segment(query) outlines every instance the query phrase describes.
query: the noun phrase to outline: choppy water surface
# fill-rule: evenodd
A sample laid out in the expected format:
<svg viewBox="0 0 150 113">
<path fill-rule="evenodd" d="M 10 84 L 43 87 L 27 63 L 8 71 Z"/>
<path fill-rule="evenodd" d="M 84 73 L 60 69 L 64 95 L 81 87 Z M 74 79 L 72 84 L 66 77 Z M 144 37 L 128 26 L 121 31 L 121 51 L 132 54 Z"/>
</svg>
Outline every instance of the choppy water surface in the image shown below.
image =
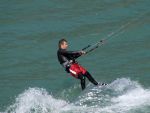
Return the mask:
<svg viewBox="0 0 150 113">
<path fill-rule="evenodd" d="M 150 31 L 150 0 L 90 0 L 86 1 L 80 0 L 72 1 L 74 0 L 42 0 L 15 0 L 11 1 L 7 0 L 1 0 L 0 3 L 0 112 L 3 113 L 149 113 L 150 109 Z M 87 55 L 78 59 L 81 64 L 89 70 L 89 71 L 98 82 L 106 82 L 110 84 L 105 87 L 95 87 L 87 81 L 87 89 L 82 92 L 80 86 L 80 82 L 72 77 L 66 74 L 62 67 L 58 64 L 56 53 L 58 40 L 64 36 L 68 41 L 71 50 L 78 50 L 101 39 L 110 37 L 110 39 L 106 41 L 104 45 Z M 112 38 L 112 34 L 116 34 Z"/>
</svg>

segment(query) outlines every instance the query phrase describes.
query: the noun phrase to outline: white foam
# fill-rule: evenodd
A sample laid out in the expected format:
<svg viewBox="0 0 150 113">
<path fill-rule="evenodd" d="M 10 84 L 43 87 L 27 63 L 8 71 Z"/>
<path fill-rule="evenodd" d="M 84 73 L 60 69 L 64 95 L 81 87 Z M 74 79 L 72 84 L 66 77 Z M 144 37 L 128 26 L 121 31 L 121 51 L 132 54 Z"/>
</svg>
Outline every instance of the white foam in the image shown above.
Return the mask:
<svg viewBox="0 0 150 113">
<path fill-rule="evenodd" d="M 127 111 L 139 109 L 145 106 L 150 106 L 150 89 L 145 89 L 136 82 L 134 81 L 132 81 L 129 79 L 122 78 L 124 79 L 118 79 L 111 84 L 113 85 L 109 86 L 116 91 L 125 91 L 122 94 L 115 97 L 113 97 L 111 98 L 111 102 L 114 103 L 110 106 L 106 106 L 103 110 L 109 110 L 110 113 L 120 113 L 127 112 Z"/>
<path fill-rule="evenodd" d="M 30 88 L 24 92 L 17 97 L 16 100 L 15 104 L 9 107 L 6 112 L 13 113 L 33 113 L 31 112 L 38 113 L 58 113 L 60 109 L 57 109 L 62 107 L 68 104 L 67 103 L 67 102 L 63 100 L 53 98 L 52 96 L 48 94 L 48 93 L 45 89 L 39 88 Z"/>
<path fill-rule="evenodd" d="M 99 113 L 125 113 L 132 110 L 142 109 L 144 107 L 149 107 L 150 109 L 150 89 L 144 89 L 138 82 L 134 81 L 132 81 L 128 78 L 122 78 L 116 80 L 107 86 L 103 89 L 102 88 L 98 89 L 99 88 L 92 90 L 92 89 L 94 88 L 87 90 L 89 91 L 82 95 L 81 95 L 78 102 L 76 103 L 78 104 L 86 107 L 85 111 L 83 110 L 86 113 L 92 113 L 90 112 Z M 88 105 L 94 102 L 95 102 L 95 104 L 91 106 L 87 106 Z M 92 95 L 90 91 L 93 90 L 92 91 Z M 106 104 L 102 104 L 102 102 L 104 103 Z M 92 110 L 91 108 L 92 106 Z"/>
<path fill-rule="evenodd" d="M 105 87 L 87 87 L 87 88 L 84 92 L 83 91 L 79 97 L 77 97 L 75 102 L 70 103 L 64 100 L 55 98 L 51 95 L 44 89 L 40 88 L 30 88 L 26 90 L 16 98 L 16 102 L 12 105 L 8 107 L 5 113 L 71 113 L 121 113 L 125 113 L 130 112 L 138 109 L 142 110 L 143 107 L 149 107 L 150 105 L 150 89 L 144 89 L 139 83 L 135 81 L 131 81 L 130 79 L 122 78 L 116 80 L 109 85 Z"/>
</svg>

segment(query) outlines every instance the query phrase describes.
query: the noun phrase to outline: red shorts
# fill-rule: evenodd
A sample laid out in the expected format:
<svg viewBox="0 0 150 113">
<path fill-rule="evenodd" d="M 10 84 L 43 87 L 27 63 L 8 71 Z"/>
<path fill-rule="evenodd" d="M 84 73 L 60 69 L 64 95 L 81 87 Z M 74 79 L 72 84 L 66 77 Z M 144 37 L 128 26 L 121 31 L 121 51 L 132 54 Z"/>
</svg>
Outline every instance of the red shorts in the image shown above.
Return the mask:
<svg viewBox="0 0 150 113">
<path fill-rule="evenodd" d="M 73 65 L 72 63 L 69 69 L 70 73 L 73 77 L 78 78 L 78 77 L 81 73 L 82 75 L 86 73 L 86 69 L 81 66 L 77 63 L 73 63 Z"/>
</svg>

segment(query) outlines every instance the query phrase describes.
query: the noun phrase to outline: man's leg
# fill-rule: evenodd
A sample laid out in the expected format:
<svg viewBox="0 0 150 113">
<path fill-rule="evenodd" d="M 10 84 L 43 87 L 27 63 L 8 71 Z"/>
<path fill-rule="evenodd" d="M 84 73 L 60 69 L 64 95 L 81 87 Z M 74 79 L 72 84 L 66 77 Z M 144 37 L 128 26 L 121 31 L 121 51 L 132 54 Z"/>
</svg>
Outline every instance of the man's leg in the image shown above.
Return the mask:
<svg viewBox="0 0 150 113">
<path fill-rule="evenodd" d="M 87 77 L 89 81 L 93 83 L 94 85 L 98 85 L 98 81 L 97 83 L 95 80 L 88 71 L 83 75 Z"/>
<path fill-rule="evenodd" d="M 79 76 L 78 74 L 78 79 L 80 79 L 82 91 L 83 90 L 85 89 L 85 77 L 84 76 L 80 74 Z"/>
</svg>

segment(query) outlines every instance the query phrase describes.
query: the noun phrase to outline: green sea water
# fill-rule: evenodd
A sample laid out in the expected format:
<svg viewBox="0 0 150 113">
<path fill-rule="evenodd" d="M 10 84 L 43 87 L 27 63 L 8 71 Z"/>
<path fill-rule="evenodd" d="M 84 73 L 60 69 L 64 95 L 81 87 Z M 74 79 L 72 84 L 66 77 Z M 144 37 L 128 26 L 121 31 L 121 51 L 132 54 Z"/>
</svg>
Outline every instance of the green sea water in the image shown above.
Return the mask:
<svg viewBox="0 0 150 113">
<path fill-rule="evenodd" d="M 0 113 L 150 113 L 150 0 L 67 0 L 1 0 L 0 3 Z M 98 82 L 105 82 L 110 84 L 104 87 L 99 86 L 97 87 L 87 81 L 86 83 L 87 87 L 83 92 L 80 87 L 80 81 L 66 73 L 57 60 L 58 41 L 62 38 L 67 38 L 69 45 L 69 50 L 80 50 L 84 47 L 90 44 L 93 44 L 102 39 L 110 37 L 103 45 L 94 51 L 78 59 L 81 65 L 85 67 L 93 76 Z M 114 32 L 115 36 L 111 36 Z"/>
</svg>

